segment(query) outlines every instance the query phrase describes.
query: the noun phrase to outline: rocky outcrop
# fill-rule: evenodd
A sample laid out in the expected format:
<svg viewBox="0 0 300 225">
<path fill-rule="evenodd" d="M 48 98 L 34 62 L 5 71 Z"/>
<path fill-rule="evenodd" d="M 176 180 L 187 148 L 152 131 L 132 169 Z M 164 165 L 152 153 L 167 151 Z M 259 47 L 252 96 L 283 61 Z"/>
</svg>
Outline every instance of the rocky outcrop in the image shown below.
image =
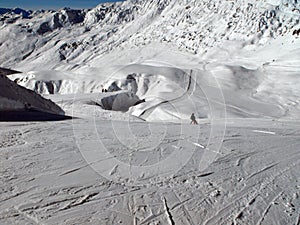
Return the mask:
<svg viewBox="0 0 300 225">
<path fill-rule="evenodd" d="M 27 89 L 18 85 L 14 82 L 7 78 L 6 76 L 0 75 L 0 111 L 25 111 L 23 112 L 30 111 L 36 111 L 51 114 L 64 115 L 64 111 L 57 105 L 50 100 L 46 99 L 42 97 L 38 94 L 33 91 Z"/>
</svg>

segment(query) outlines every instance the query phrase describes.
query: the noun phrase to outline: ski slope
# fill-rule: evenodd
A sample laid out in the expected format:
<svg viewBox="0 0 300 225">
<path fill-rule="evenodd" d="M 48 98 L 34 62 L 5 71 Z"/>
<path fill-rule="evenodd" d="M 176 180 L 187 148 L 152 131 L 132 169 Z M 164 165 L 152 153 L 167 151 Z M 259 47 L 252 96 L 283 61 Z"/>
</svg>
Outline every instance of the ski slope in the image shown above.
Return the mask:
<svg viewBox="0 0 300 225">
<path fill-rule="evenodd" d="M 75 10 L 65 8 L 57 11 L 45 10 L 38 11 L 0 10 L 0 72 L 9 76 L 1 78 L 0 101 L 0 117 L 5 108 L 23 110 L 28 100 L 24 100 L 27 91 L 19 86 L 32 90 L 30 100 L 38 99 L 34 108 L 50 110 L 70 116 L 72 120 L 38 122 L 30 121 L 0 122 L 0 224 L 67 224 L 132 224 L 136 225 L 177 224 L 300 224 L 300 194 L 300 158 L 299 154 L 300 140 L 300 63 L 299 20 L 300 6 L 297 0 L 246 0 L 230 1 L 164 0 L 142 1 L 129 0 L 124 2 L 102 4 L 93 9 Z M 200 126 L 190 125 L 190 116 L 194 112 Z M 16 95 L 17 90 L 23 90 L 20 95 Z M 12 84 L 14 88 L 8 88 L 7 83 Z"/>
<path fill-rule="evenodd" d="M 2 163 L 0 220 L 2 224 L 142 224 L 261 224 L 297 224 L 299 220 L 299 163 L 299 123 L 256 119 L 231 120 L 227 122 L 226 132 L 222 140 L 222 146 L 217 153 L 210 152 L 209 148 L 214 149 L 213 144 L 219 137 L 214 135 L 211 145 L 207 145 L 210 128 L 209 123 L 200 123 L 200 131 L 197 126 L 174 124 L 151 124 L 143 122 L 112 121 L 100 119 L 90 120 L 81 119 L 76 121 L 75 132 L 71 121 L 50 123 L 2 123 L 0 144 Z M 155 169 L 143 171 L 145 167 L 157 166 L 158 162 L 164 163 L 176 150 L 183 156 L 182 161 L 189 160 L 183 168 L 177 167 L 178 159 L 171 164 L 160 165 L 160 172 Z M 199 169 L 205 153 L 213 153 L 213 162 L 204 170 Z M 107 151 L 104 156 L 100 150 L 99 146 L 104 146 Z M 132 166 L 132 175 L 129 169 L 124 170 L 124 164 Z M 113 158 L 116 163 L 111 164 Z M 141 169 L 136 171 L 135 166 Z"/>
</svg>

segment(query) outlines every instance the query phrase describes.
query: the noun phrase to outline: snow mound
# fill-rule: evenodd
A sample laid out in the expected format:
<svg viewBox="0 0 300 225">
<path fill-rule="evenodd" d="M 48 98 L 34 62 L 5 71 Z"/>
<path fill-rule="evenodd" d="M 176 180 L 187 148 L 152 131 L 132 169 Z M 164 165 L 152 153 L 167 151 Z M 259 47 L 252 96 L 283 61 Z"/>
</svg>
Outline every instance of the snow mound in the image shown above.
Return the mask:
<svg viewBox="0 0 300 225">
<path fill-rule="evenodd" d="M 113 94 L 109 96 L 106 96 L 101 99 L 99 104 L 103 109 L 116 111 L 120 111 L 124 112 L 128 111 L 130 107 L 134 106 L 143 102 L 145 101 L 138 98 L 140 97 L 131 92 L 118 92 L 120 93 Z"/>
<path fill-rule="evenodd" d="M 69 72 L 47 71 L 38 71 L 11 75 L 10 79 L 40 94 L 72 94 L 77 98 L 80 94 L 99 93 L 104 89 L 111 93 L 105 93 L 97 100 L 104 110 L 127 111 L 132 115 L 148 121 L 166 120 L 171 121 L 187 120 L 193 111 L 199 118 L 222 118 L 226 117 L 237 118 L 258 118 L 262 117 L 275 118 L 298 118 L 300 109 L 298 104 L 299 88 L 299 69 L 292 67 L 280 66 L 290 64 L 295 58 L 296 51 L 294 55 L 289 53 L 289 59 L 285 54 L 276 62 L 260 65 L 238 62 L 225 63 L 221 61 L 207 64 L 203 69 L 181 69 L 171 65 L 165 65 L 161 63 L 148 61 L 121 66 L 111 75 L 105 71 L 85 74 L 80 74 Z M 142 104 L 138 104 L 141 99 L 146 99 Z M 262 55 L 262 51 L 257 54 Z"/>
<path fill-rule="evenodd" d="M 101 90 L 103 85 L 102 80 L 96 77 L 85 75 L 75 74 L 71 72 L 49 71 L 32 71 L 27 73 L 12 74 L 9 78 L 18 84 L 29 89 L 34 91 L 39 94 L 65 94 L 88 93 L 99 93 Z"/>
<path fill-rule="evenodd" d="M 104 88 L 110 91 L 117 91 L 119 90 L 128 91 L 138 96 L 139 99 L 145 99 L 145 103 L 132 108 L 131 113 L 136 116 L 145 119 L 149 118 L 143 114 L 147 111 L 154 108 L 164 103 L 170 103 L 182 97 L 186 93 L 191 81 L 190 72 L 192 71 L 186 71 L 179 68 L 163 65 L 141 64 L 131 64 L 121 69 L 117 72 L 104 84 Z M 175 114 L 174 109 L 170 114 Z"/>
</svg>

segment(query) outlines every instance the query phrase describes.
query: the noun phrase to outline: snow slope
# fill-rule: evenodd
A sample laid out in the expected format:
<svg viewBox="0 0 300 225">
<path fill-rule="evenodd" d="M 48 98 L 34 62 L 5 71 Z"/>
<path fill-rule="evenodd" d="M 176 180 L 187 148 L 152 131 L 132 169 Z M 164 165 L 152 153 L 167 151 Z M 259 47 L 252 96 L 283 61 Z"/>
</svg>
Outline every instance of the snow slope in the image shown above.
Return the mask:
<svg viewBox="0 0 300 225">
<path fill-rule="evenodd" d="M 198 168 L 203 154 L 209 150 L 204 150 L 210 131 L 210 124 L 201 123 L 201 130 L 196 126 L 169 124 L 152 124 L 137 122 L 94 120 L 76 120 L 75 132 L 79 145 L 74 142 L 72 121 L 49 123 L 13 123 L 1 124 L 0 148 L 1 160 L 0 224 L 6 224 L 170 224 L 299 224 L 300 193 L 299 174 L 299 122 L 284 122 L 254 119 L 229 120 L 222 146 L 215 161 L 203 171 Z M 176 169 L 170 171 L 158 165 L 159 160 L 167 166 L 166 162 L 177 148 L 181 150 L 182 161 L 189 159 L 188 163 L 180 170 Z M 132 175 L 128 174 L 122 164 L 132 160 Z M 103 154 L 101 146 L 105 146 L 107 153 L 116 157 L 118 164 L 111 164 L 112 157 Z M 88 157 L 88 151 L 96 153 L 89 158 L 82 158 L 82 152 Z M 140 174 L 134 174 L 136 165 L 140 165 Z M 155 166 L 142 176 L 144 168 Z M 181 158 L 177 158 L 171 165 L 176 165 Z M 100 176 L 95 170 L 104 171 Z M 219 138 L 215 136 L 211 144 Z M 154 168 L 160 168 L 160 173 Z M 122 177 L 122 172 L 128 176 Z M 193 155 L 190 159 L 187 154 Z"/>
<path fill-rule="evenodd" d="M 102 4 L 91 10 L 78 10 L 64 9 L 57 11 L 45 11 L 33 12 L 30 19 L 19 18 L 12 23 L 3 17 L 0 36 L 1 66 L 27 71 L 22 75 L 15 75 L 11 79 L 28 88 L 42 94 L 98 93 L 109 83 L 122 82 L 132 73 L 137 75 L 137 94 L 140 99 L 146 99 L 146 103 L 132 109 L 132 114 L 150 120 L 187 118 L 191 111 L 195 111 L 200 118 L 211 118 L 210 105 L 215 104 L 214 110 L 221 117 L 225 117 L 224 106 L 229 117 L 252 117 L 299 118 L 299 36 L 297 32 L 299 28 L 299 2 L 290 0 L 280 1 L 178 1 L 157 0 L 153 1 L 131 1 Z M 193 83 L 195 90 L 182 96 L 187 89 L 187 76 L 173 77 L 163 67 L 168 67 L 171 73 L 177 70 L 194 74 Z M 170 105 L 180 96 L 174 107 Z M 169 105 L 160 103 L 172 101 Z M 124 73 L 116 75 L 125 68 Z M 123 85 L 122 89 L 129 89 Z M 145 87 L 149 88 L 145 94 Z M 187 101 L 189 106 L 184 106 Z"/>
<path fill-rule="evenodd" d="M 89 11 L 79 10 L 63 9 L 57 12 L 51 11 L 33 12 L 30 19 L 18 19 L 12 23 L 3 18 L 1 24 L 0 51 L 6 53 L 1 56 L 1 65 L 5 67 L 12 66 L 23 71 L 38 70 L 42 64 L 44 69 L 61 69 L 66 70 L 80 68 L 85 64 L 89 65 L 98 58 L 108 54 L 115 49 L 119 50 L 143 46 L 153 42 L 159 42 L 172 45 L 180 49 L 200 56 L 208 51 L 212 47 L 221 46 L 226 40 L 239 42 L 246 47 L 263 46 L 275 38 L 292 35 L 294 31 L 299 29 L 299 3 L 293 0 L 277 1 L 200 1 L 178 1 L 156 0 L 151 2 L 145 1 L 129 1 L 103 4 Z M 8 50 L 14 48 L 13 52 Z"/>
<path fill-rule="evenodd" d="M 168 224 L 299 224 L 300 168 L 299 144 L 300 86 L 299 0 L 239 0 L 235 1 L 203 0 L 129 0 L 124 2 L 102 4 L 93 9 L 83 10 L 62 9 L 58 11 L 33 11 L 27 19 L 9 12 L 0 18 L 0 66 L 25 72 L 8 76 L 11 80 L 40 94 L 56 103 L 69 115 L 74 116 L 73 120 L 38 123 L 0 123 L 0 195 L 0 224 L 7 224 Z M 194 111 L 200 126 L 190 125 L 190 116 Z M 16 97 L 15 108 L 21 102 Z"/>
</svg>

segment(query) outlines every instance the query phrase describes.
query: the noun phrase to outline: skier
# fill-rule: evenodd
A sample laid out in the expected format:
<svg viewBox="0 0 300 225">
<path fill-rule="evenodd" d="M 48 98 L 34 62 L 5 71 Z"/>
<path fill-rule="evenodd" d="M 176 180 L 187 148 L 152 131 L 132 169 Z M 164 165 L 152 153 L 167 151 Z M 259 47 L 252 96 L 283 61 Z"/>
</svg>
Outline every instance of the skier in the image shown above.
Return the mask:
<svg viewBox="0 0 300 225">
<path fill-rule="evenodd" d="M 31 104 L 26 102 L 24 105 L 26 111 L 30 111 L 32 109 Z"/>
<path fill-rule="evenodd" d="M 189 124 L 193 124 L 197 125 L 198 124 L 195 117 L 195 116 L 193 112 L 190 118 L 191 119 L 191 123 Z"/>
</svg>

